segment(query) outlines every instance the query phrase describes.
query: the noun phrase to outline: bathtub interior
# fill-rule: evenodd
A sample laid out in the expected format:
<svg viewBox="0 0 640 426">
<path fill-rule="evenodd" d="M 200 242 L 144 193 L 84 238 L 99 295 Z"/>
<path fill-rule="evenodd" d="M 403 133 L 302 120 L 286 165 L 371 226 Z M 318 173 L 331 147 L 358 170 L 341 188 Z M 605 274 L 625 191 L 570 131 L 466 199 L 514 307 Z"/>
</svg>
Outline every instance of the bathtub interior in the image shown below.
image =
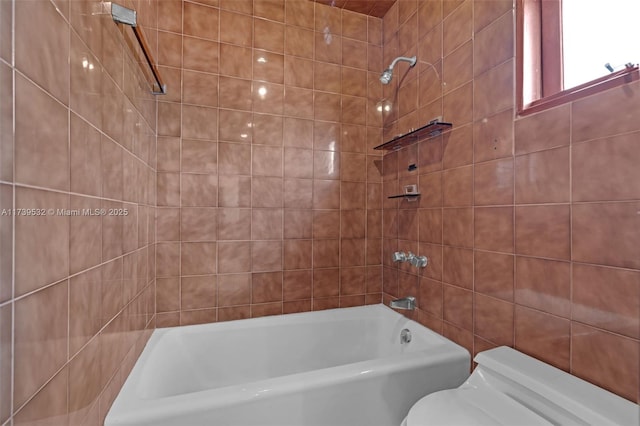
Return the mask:
<svg viewBox="0 0 640 426">
<path fill-rule="evenodd" d="M 431 392 L 458 387 L 469 377 L 470 355 L 465 349 L 436 333 L 382 305 L 365 306 L 252 319 L 239 321 L 155 330 L 107 415 L 105 426 L 161 426 L 218 424 L 232 426 L 380 426 L 399 425 L 414 402 Z M 403 345 L 400 341 L 401 331 L 406 328 L 412 333 L 411 342 Z"/>
<path fill-rule="evenodd" d="M 146 360 L 140 376 L 137 393 L 141 399 L 154 399 L 219 388 L 376 359 L 385 358 L 409 352 L 415 352 L 446 343 L 444 339 L 435 333 L 413 332 L 411 344 L 400 344 L 400 333 L 409 321 L 383 305 L 342 313 L 334 319 L 329 315 L 314 318 L 308 314 L 294 314 L 248 321 L 236 321 L 228 323 L 222 329 L 211 325 L 158 330 L 150 343 L 153 347 Z"/>
</svg>

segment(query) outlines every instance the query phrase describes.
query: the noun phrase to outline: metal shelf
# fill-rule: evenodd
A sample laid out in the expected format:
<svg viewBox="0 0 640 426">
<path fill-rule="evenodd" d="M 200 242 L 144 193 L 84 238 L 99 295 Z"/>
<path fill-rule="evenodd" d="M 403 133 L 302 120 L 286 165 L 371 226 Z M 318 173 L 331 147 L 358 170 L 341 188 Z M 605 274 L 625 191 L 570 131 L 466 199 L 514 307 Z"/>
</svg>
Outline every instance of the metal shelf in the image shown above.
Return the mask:
<svg viewBox="0 0 640 426">
<path fill-rule="evenodd" d="M 418 193 L 411 193 L 407 194 L 402 194 L 389 196 L 387 197 L 388 199 L 403 198 L 415 198 L 420 196 L 422 194 Z"/>
<path fill-rule="evenodd" d="M 411 144 L 421 139 L 434 137 L 440 135 L 444 131 L 449 129 L 452 127 L 452 123 L 433 121 L 426 125 L 403 135 L 398 136 L 391 140 L 375 147 L 376 150 L 397 150 L 403 147 Z"/>
</svg>

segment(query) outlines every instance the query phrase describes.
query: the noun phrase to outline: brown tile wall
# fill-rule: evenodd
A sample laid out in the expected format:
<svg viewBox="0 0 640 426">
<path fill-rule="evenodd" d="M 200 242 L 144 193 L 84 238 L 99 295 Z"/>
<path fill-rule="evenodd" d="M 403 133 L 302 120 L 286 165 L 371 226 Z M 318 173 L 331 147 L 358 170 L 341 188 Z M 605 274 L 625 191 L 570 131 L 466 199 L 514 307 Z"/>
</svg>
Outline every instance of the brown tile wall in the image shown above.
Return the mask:
<svg viewBox="0 0 640 426">
<path fill-rule="evenodd" d="M 384 302 L 398 296 L 417 295 L 419 309 L 414 314 L 418 320 L 476 353 L 497 345 L 509 345 L 636 402 L 640 401 L 640 125 L 640 86 L 637 82 L 527 117 L 514 119 L 514 13 L 511 0 L 453 1 L 399 1 L 384 17 L 384 65 L 397 56 L 418 56 L 419 64 L 415 69 L 400 68 L 384 95 L 394 106 L 383 122 L 386 138 L 409 131 L 440 115 L 454 124 L 453 131 L 384 156 L 384 196 L 400 192 L 403 184 L 418 184 L 422 195 L 417 203 L 384 199 Z M 422 270 L 391 263 L 394 250 L 409 251 L 430 257 L 430 266 Z M 410 163 L 418 164 L 417 171 L 407 172 Z"/>
<path fill-rule="evenodd" d="M 122 33 L 109 16 L 96 14 L 100 2 L 89 0 L 57 1 L 41 0 L 23 1 L 1 0 L 0 9 L 0 424 L 100 424 L 154 326 L 155 270 L 155 215 L 156 103 Z M 156 46 L 156 6 L 152 1 L 125 2 L 136 10 L 151 46 Z M 56 210 L 109 209 L 117 215 L 66 215 Z M 128 28 L 125 37 L 134 38 Z M 16 216 L 11 209 L 23 209 Z"/>
<path fill-rule="evenodd" d="M 380 166 L 381 154 L 370 149 L 381 142 L 382 114 L 376 109 L 382 90 L 377 78 L 382 65 L 382 20 L 304 0 L 164 1 L 159 2 L 159 60 L 161 72 L 168 78 L 169 94 L 158 103 L 157 326 L 185 325 L 381 302 L 382 199 Z"/>
<path fill-rule="evenodd" d="M 161 327 L 366 304 L 414 293 L 418 298 L 417 320 L 476 352 L 501 344 L 510 345 L 638 402 L 640 311 L 638 139 L 639 84 L 630 85 L 515 121 L 512 1 L 399 1 L 382 20 L 302 0 L 225 0 L 133 2 L 170 90 L 156 108 L 127 45 L 110 19 L 92 14 L 95 1 L 0 1 L 0 209 L 127 209 L 127 216 L 0 215 L 0 424 L 38 422 L 100 424 L 156 322 Z M 438 116 L 454 122 L 453 132 L 382 157 L 370 148 L 384 140 Z M 377 80 L 383 67 L 400 54 L 419 57 L 416 69 L 399 63 L 391 86 L 382 87 Z M 430 266 L 420 271 L 388 261 L 396 249 L 428 255 Z M 418 183 L 423 197 L 416 203 L 383 199 L 410 183 Z M 393 107 L 383 118 L 377 110 L 382 97 Z"/>
</svg>

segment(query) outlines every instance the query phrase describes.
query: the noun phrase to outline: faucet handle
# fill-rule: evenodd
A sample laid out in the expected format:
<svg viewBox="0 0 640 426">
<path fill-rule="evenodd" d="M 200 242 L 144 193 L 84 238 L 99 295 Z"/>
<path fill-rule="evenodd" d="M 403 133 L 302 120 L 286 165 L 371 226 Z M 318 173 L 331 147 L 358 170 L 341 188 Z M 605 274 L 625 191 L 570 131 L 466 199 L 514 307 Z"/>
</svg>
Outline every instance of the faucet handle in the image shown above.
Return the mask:
<svg viewBox="0 0 640 426">
<path fill-rule="evenodd" d="M 427 266 L 428 262 L 428 260 L 426 256 L 417 256 L 410 252 L 409 251 L 407 258 L 407 259 L 410 263 L 412 265 L 419 268 L 423 268 Z"/>
<path fill-rule="evenodd" d="M 393 262 L 403 262 L 407 261 L 407 257 L 405 253 L 403 252 L 394 252 L 393 255 Z"/>
</svg>

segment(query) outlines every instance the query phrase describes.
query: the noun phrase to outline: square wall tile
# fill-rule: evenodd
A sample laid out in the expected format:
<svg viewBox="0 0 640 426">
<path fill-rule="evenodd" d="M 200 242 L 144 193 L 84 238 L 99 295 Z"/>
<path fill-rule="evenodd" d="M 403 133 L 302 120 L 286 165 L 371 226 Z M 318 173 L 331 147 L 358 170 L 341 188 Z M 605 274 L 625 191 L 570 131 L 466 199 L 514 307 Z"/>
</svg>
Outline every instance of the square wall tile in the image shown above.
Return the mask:
<svg viewBox="0 0 640 426">
<path fill-rule="evenodd" d="M 220 18 L 218 9 L 212 8 L 194 3 L 187 2 L 183 4 L 183 32 L 184 34 L 201 38 L 216 40 L 218 39 L 218 31 L 220 23 Z"/>
<path fill-rule="evenodd" d="M 484 28 L 480 31 L 476 32 L 474 39 L 474 54 L 473 58 L 474 68 L 474 74 L 477 75 L 513 57 L 515 52 L 514 15 L 513 13 L 506 13 Z"/>
<path fill-rule="evenodd" d="M 254 208 L 252 212 L 251 231 L 253 240 L 281 240 L 283 236 L 283 209 L 262 209 Z"/>
<path fill-rule="evenodd" d="M 312 208 L 313 198 L 312 187 L 313 189 L 313 181 L 310 179 L 284 179 L 284 208 L 293 208 L 308 209 Z"/>
<path fill-rule="evenodd" d="M 102 260 L 101 256 L 102 252 L 102 218 L 98 216 L 86 215 L 83 214 L 69 217 L 69 273 L 73 274 L 94 266 L 99 264 Z M 85 211 L 97 211 L 102 207 L 99 199 L 71 196 L 70 199 L 70 209 L 76 211 L 84 212 Z"/>
<path fill-rule="evenodd" d="M 443 210 L 443 243 L 449 245 L 463 247 L 473 247 L 473 209 L 469 208 L 453 208 Z"/>
<path fill-rule="evenodd" d="M 606 330 L 636 339 L 640 339 L 640 276 L 640 272 L 636 271 L 577 264 L 573 264 L 573 272 L 572 319 Z"/>
<path fill-rule="evenodd" d="M 612 135 L 636 131 L 640 129 L 637 122 L 634 118 L 640 109 L 640 84 L 636 83 L 626 84 L 601 93 L 597 95 L 578 100 L 571 104 L 571 116 L 572 142 L 576 142 L 593 139 L 607 137 Z M 621 112 L 617 114 L 610 114 L 608 109 L 614 106 Z M 606 123 L 598 124 L 598 117 L 608 116 Z"/>
<path fill-rule="evenodd" d="M 556 149 L 538 152 L 516 157 L 515 162 L 515 192 L 517 204 L 558 203 L 569 201 L 570 185 L 569 148 Z"/>
<path fill-rule="evenodd" d="M 570 105 L 564 105 L 553 109 L 523 117 L 515 121 L 515 153 L 517 155 L 569 145 L 570 141 Z"/>
<path fill-rule="evenodd" d="M 70 140 L 70 188 L 72 192 L 98 196 L 102 195 L 102 181 L 100 172 L 102 168 L 101 159 L 101 137 L 100 133 L 76 115 L 71 113 Z"/>
<path fill-rule="evenodd" d="M 40 216 L 15 216 L 15 234 L 22 236 L 15 241 L 15 296 L 21 295 L 65 278 L 69 275 L 69 216 L 55 214 L 59 210 L 69 210 L 69 196 L 64 194 L 20 187 L 15 190 L 15 209 L 35 209 L 45 214 Z"/>
<path fill-rule="evenodd" d="M 637 224 L 640 207 L 638 202 L 623 202 L 619 203 L 610 203 L 576 204 L 572 206 L 572 252 L 573 260 L 583 262 L 639 269 L 640 265 L 640 247 L 637 243 L 639 237 L 640 229 Z"/>
<path fill-rule="evenodd" d="M 234 274 L 232 275 L 219 275 L 218 280 L 218 306 L 222 307 L 227 306 L 242 305 L 250 303 L 251 287 L 251 274 Z"/>
<path fill-rule="evenodd" d="M 251 250 L 252 272 L 262 272 L 282 270 L 282 241 L 253 241 L 251 244 Z"/>
<path fill-rule="evenodd" d="M 48 419 L 53 418 L 60 422 L 65 423 L 69 421 L 68 411 L 69 377 L 69 369 L 66 365 L 62 370 L 55 375 L 46 385 L 35 394 L 33 398 L 14 415 L 14 420 L 16 424 L 26 424 L 36 422 L 42 419 Z"/>
<path fill-rule="evenodd" d="M 637 143 L 640 133 L 637 132 L 610 138 L 600 139 L 573 145 L 571 153 L 572 157 L 573 201 L 631 200 L 640 198 L 640 185 L 628 184 L 632 182 L 638 182 L 640 178 L 636 165 L 640 159 L 637 148 Z"/>
<path fill-rule="evenodd" d="M 444 53 L 448 54 L 472 37 L 473 29 L 473 2 L 465 2 L 462 6 L 458 8 L 452 13 L 444 19 L 444 37 Z"/>
<path fill-rule="evenodd" d="M 518 254 L 566 260 L 570 259 L 571 251 L 570 209 L 568 205 L 547 205 L 543 206 L 516 206 L 515 231 L 515 239 L 516 253 Z"/>
<path fill-rule="evenodd" d="M 217 73 L 219 69 L 220 59 L 219 51 L 220 51 L 218 42 L 191 37 L 184 36 L 182 39 L 182 64 L 184 69 L 213 73 Z"/>
<path fill-rule="evenodd" d="M 61 102 L 68 106 L 69 98 L 69 39 L 70 29 L 64 18 L 53 3 L 45 0 L 21 2 L 15 2 L 15 63 L 17 68 L 35 82 L 54 96 Z"/>
<path fill-rule="evenodd" d="M 443 203 L 445 207 L 453 207 L 468 206 L 473 204 L 473 166 L 468 166 L 459 168 L 447 170 L 443 172 Z"/>
<path fill-rule="evenodd" d="M 285 209 L 284 216 L 284 239 L 301 238 L 312 238 L 313 228 L 313 218 L 311 210 L 303 210 Z"/>
<path fill-rule="evenodd" d="M 515 310 L 515 348 L 527 354 L 550 364 L 565 371 L 569 371 L 570 359 L 570 335 L 571 326 L 569 320 L 524 307 L 516 305 Z"/>
<path fill-rule="evenodd" d="M 172 278 L 158 278 L 156 284 L 156 308 L 158 313 L 176 311 L 180 309 L 180 278 L 176 277 Z"/>
<path fill-rule="evenodd" d="M 226 208 L 222 208 L 217 210 L 218 224 L 218 240 L 251 240 L 251 209 Z"/>
<path fill-rule="evenodd" d="M 181 161 L 181 168 L 183 172 L 204 173 L 216 174 L 218 167 L 218 162 L 217 143 L 208 141 L 184 139 L 182 142 L 182 157 L 178 156 L 178 160 Z"/>
<path fill-rule="evenodd" d="M 200 276 L 196 277 L 183 277 L 181 280 L 180 297 L 181 305 L 181 309 L 201 309 L 215 307 L 217 302 L 216 303 L 217 289 L 215 276 Z"/>
<path fill-rule="evenodd" d="M 514 304 L 501 300 L 496 299 L 480 294 L 476 294 L 474 301 L 474 333 L 491 342 L 501 345 L 512 346 L 514 339 Z"/>
<path fill-rule="evenodd" d="M 291 301 L 309 299 L 311 298 L 312 284 L 312 270 L 300 270 L 298 271 L 285 271 L 283 275 L 283 297 L 285 301 Z"/>
<path fill-rule="evenodd" d="M 181 183 L 181 187 L 180 191 L 181 205 L 185 207 L 216 207 L 218 195 L 218 179 L 216 175 L 206 174 L 190 174 L 184 173 L 180 175 Z"/>
<path fill-rule="evenodd" d="M 102 325 L 101 310 L 103 293 L 102 272 L 100 268 L 96 268 L 72 277 L 69 281 L 69 347 L 70 355 L 74 355 L 88 342 L 98 333 Z"/>
<path fill-rule="evenodd" d="M 513 155 L 514 138 L 513 122 L 514 110 L 507 110 L 502 112 L 475 122 L 473 126 L 474 160 L 477 163 L 494 159 L 509 157 Z"/>
<path fill-rule="evenodd" d="M 251 17 L 249 16 L 222 10 L 220 13 L 220 39 L 222 42 L 250 47 L 253 39 L 253 23 Z"/>
<path fill-rule="evenodd" d="M 257 273 L 252 274 L 252 304 L 282 301 L 283 297 L 283 273 L 281 271 L 277 272 Z"/>
<path fill-rule="evenodd" d="M 514 163 L 512 159 L 503 159 L 501 160 L 491 161 L 475 165 L 474 172 L 474 199 L 475 205 L 507 205 L 512 204 L 514 199 L 513 195 Z"/>
<path fill-rule="evenodd" d="M 285 25 L 274 21 L 259 19 L 254 19 L 253 23 L 254 27 L 254 36 L 253 47 L 259 49 L 263 49 L 270 52 L 283 53 L 285 40 Z"/>
<path fill-rule="evenodd" d="M 55 374 L 67 361 L 68 324 L 68 285 L 67 280 L 23 298 L 15 304 L 15 330 L 14 351 L 15 355 L 14 376 L 14 409 L 18 408 Z"/>
<path fill-rule="evenodd" d="M 61 190 L 69 190 L 69 171 L 70 167 L 69 152 L 68 111 L 65 106 L 37 87 L 19 75 L 15 84 L 15 174 L 16 182 Z M 39 122 L 38 126 L 32 125 Z M 40 2 L 28 2 L 36 4 Z"/>
<path fill-rule="evenodd" d="M 474 254 L 474 288 L 477 292 L 500 299 L 512 302 L 514 298 L 514 272 L 515 260 L 513 255 L 480 251 L 476 250 Z"/>
<path fill-rule="evenodd" d="M 312 265 L 312 240 L 285 240 L 283 248 L 284 252 L 283 251 L 284 270 L 296 270 L 311 269 Z"/>
<path fill-rule="evenodd" d="M 253 5 L 254 11 L 254 15 L 275 21 L 282 22 L 284 21 L 285 13 L 285 5 L 283 1 L 275 0 L 256 0 Z"/>
<path fill-rule="evenodd" d="M 188 207 L 183 207 L 180 211 L 180 236 L 182 241 L 213 241 L 217 240 L 217 210 L 214 208 Z"/>
<path fill-rule="evenodd" d="M 211 74 L 200 72 L 184 70 L 182 80 L 182 100 L 184 103 L 204 106 L 214 107 L 218 106 L 218 76 Z"/>
<path fill-rule="evenodd" d="M 570 317 L 571 291 L 571 266 L 569 262 L 565 262 L 521 256 L 516 256 L 515 303 L 566 318 Z"/>
<path fill-rule="evenodd" d="M 218 242 L 218 269 L 220 273 L 230 273 L 249 272 L 251 269 L 251 242 Z"/>
<path fill-rule="evenodd" d="M 201 275 L 216 274 L 216 242 L 183 242 L 181 245 L 181 275 Z"/>
<path fill-rule="evenodd" d="M 474 255 L 472 250 L 468 249 L 462 249 L 450 247 L 443 247 L 443 281 L 450 284 L 469 289 L 473 289 L 473 275 Z"/>
<path fill-rule="evenodd" d="M 636 400 L 640 377 L 638 363 L 640 356 L 640 345 L 637 341 L 606 332 L 581 324 L 573 323 L 571 331 L 571 373 L 590 382 L 602 387 L 632 401 Z M 600 367 L 594 369 L 592 365 Z"/>
<path fill-rule="evenodd" d="M 485 250 L 507 253 L 512 253 L 514 248 L 514 236 L 513 207 L 478 207 L 474 209 L 474 234 L 475 248 Z"/>
<path fill-rule="evenodd" d="M 453 286 L 448 285 L 444 285 L 443 290 L 443 319 L 459 326 L 466 330 L 472 330 L 473 324 L 473 302 L 473 292 Z"/>
<path fill-rule="evenodd" d="M 474 121 L 480 120 L 486 117 L 514 107 L 514 85 L 513 60 L 509 60 L 499 65 L 476 77 L 474 81 L 473 109 Z"/>
</svg>

